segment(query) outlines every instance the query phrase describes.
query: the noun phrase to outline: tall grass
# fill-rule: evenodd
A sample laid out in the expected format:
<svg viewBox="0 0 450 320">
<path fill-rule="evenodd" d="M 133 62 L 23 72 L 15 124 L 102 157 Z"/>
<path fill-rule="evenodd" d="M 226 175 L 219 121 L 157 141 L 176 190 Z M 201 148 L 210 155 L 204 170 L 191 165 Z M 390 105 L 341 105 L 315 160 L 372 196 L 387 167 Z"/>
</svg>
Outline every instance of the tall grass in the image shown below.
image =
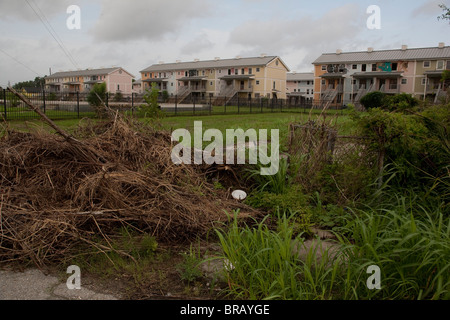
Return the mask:
<svg viewBox="0 0 450 320">
<path fill-rule="evenodd" d="M 442 206 L 422 207 L 416 199 L 399 196 L 396 203 L 387 204 L 381 208 L 366 208 L 352 211 L 346 218 L 350 221 L 345 226 L 338 229 L 340 246 L 336 253 L 324 250 L 321 259 L 317 259 L 319 246 L 311 247 L 304 258 L 299 259 L 298 250 L 303 244 L 302 235 L 296 234 L 293 221 L 295 214 L 279 213 L 276 228 L 271 230 L 264 221 L 253 226 L 239 226 L 236 219 L 227 230 L 217 230 L 223 252 L 223 259 L 229 260 L 234 268 L 228 272 L 230 286 L 229 295 L 239 299 L 350 299 L 399 299 L 403 300 L 420 299 L 450 299 L 450 219 L 442 210 Z M 371 265 L 377 265 L 381 271 L 381 289 L 369 289 L 366 284 L 370 275 L 366 272 Z"/>
<path fill-rule="evenodd" d="M 293 299 L 300 300 L 324 298 L 330 298 L 335 287 L 335 281 L 338 270 L 338 263 L 329 268 L 330 260 L 326 249 L 323 253 L 323 257 L 320 261 L 314 258 L 319 247 L 311 247 L 307 253 L 305 261 L 299 259 L 298 252 L 303 244 L 302 235 L 295 232 L 295 212 L 283 213 L 278 212 L 277 227 L 271 230 L 265 222 L 269 217 L 252 227 L 250 226 L 240 227 L 235 218 L 227 230 L 217 230 L 218 235 L 223 252 L 223 259 L 229 262 L 232 268 L 228 268 L 228 279 L 230 284 L 229 295 L 238 299 L 274 299 L 289 300 Z"/>
<path fill-rule="evenodd" d="M 399 197 L 397 203 L 385 209 L 375 209 L 369 208 L 355 212 L 348 218 L 353 220 L 353 225 L 340 230 L 348 234 L 348 239 L 340 238 L 344 244 L 343 251 L 348 255 L 348 273 L 352 275 L 349 279 L 349 287 L 354 288 L 353 292 L 346 292 L 344 296 L 354 298 L 401 299 L 450 299 L 450 293 L 450 220 L 439 207 L 433 208 L 426 208 L 403 197 Z M 369 291 L 365 286 L 358 286 L 357 275 L 362 273 L 369 265 L 376 265 L 380 267 L 382 275 L 381 282 L 382 288 L 378 291 Z"/>
</svg>

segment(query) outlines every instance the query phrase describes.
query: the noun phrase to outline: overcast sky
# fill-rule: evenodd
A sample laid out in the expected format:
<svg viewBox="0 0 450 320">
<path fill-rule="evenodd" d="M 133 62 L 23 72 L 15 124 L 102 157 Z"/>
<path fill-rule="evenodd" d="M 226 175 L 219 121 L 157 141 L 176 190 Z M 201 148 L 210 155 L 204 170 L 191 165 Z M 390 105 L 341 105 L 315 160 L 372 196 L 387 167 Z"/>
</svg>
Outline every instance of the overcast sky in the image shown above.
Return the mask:
<svg viewBox="0 0 450 320">
<path fill-rule="evenodd" d="M 409 47 L 422 47 L 437 46 L 440 41 L 450 45 L 450 23 L 436 20 L 442 11 L 437 4 L 443 3 L 450 7 L 449 0 L 372 0 L 352 1 L 330 0 L 321 1 L 287 0 L 57 0 L 0 0 L 0 86 L 28 80 L 49 74 L 49 67 L 54 72 L 65 70 L 121 66 L 140 79 L 140 70 L 160 61 L 169 62 L 205 59 L 258 56 L 262 53 L 280 56 L 292 71 L 303 72 L 312 71 L 312 62 L 324 52 L 367 50 L 368 46 L 376 49 L 395 49 L 406 43 Z M 381 10 L 381 29 L 367 29 L 367 19 L 371 16 L 366 12 L 369 5 L 377 5 Z M 70 4 L 80 7 L 81 29 L 69 30 L 66 23 L 71 15 L 66 12 Z M 54 36 L 63 43 L 63 48 L 55 41 Z"/>
</svg>

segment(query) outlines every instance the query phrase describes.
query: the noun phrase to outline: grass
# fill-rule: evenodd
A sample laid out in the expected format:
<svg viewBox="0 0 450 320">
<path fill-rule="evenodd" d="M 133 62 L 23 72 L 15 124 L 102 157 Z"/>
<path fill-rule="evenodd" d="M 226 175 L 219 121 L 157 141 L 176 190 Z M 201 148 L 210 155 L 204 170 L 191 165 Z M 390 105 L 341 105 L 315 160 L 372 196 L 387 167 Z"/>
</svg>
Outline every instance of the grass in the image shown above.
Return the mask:
<svg viewBox="0 0 450 320">
<path fill-rule="evenodd" d="M 311 247 L 302 259 L 295 254 L 304 241 L 301 234 L 296 234 L 294 224 L 295 215 L 278 214 L 277 229 L 271 230 L 264 221 L 251 226 L 240 227 L 235 219 L 228 230 L 217 230 L 223 252 L 222 259 L 229 260 L 233 267 L 228 273 L 230 286 L 227 293 L 231 296 L 240 299 L 270 299 L 285 300 L 332 299 L 355 300 L 382 299 L 413 300 L 427 299 L 434 300 L 441 299 L 446 300 L 450 299 L 450 219 L 437 208 L 408 208 L 405 198 L 399 198 L 399 202 L 390 209 L 367 208 L 346 217 L 353 222 L 342 231 L 348 236 L 339 236 L 340 246 L 335 253 L 325 250 L 319 260 L 316 256 L 318 247 Z M 374 265 L 381 269 L 381 290 L 372 290 L 367 287 L 368 268 Z"/>
</svg>

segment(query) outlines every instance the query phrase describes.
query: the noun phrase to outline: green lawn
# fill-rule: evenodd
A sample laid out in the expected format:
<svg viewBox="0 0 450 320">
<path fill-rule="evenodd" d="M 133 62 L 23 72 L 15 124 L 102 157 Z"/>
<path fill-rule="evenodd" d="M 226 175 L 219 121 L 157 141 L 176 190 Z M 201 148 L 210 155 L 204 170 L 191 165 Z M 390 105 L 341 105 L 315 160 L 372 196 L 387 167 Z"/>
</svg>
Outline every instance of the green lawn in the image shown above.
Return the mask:
<svg viewBox="0 0 450 320">
<path fill-rule="evenodd" d="M 181 128 L 188 129 L 192 134 L 194 126 L 194 121 L 202 121 L 203 131 L 210 129 L 219 129 L 225 135 L 227 129 L 236 129 L 240 128 L 244 130 L 253 129 L 257 131 L 261 129 L 267 129 L 269 134 L 271 129 L 280 129 L 280 142 L 282 146 L 286 146 L 288 140 L 289 124 L 294 123 L 304 123 L 310 119 L 317 119 L 319 116 L 319 110 L 314 110 L 310 115 L 309 111 L 306 113 L 277 112 L 250 114 L 208 115 L 184 116 L 167 116 L 160 121 L 163 129 L 167 130 L 171 132 L 176 129 Z M 339 111 L 335 114 L 329 114 L 326 119 L 337 125 L 340 134 L 345 135 L 353 134 L 352 123 L 346 112 Z M 18 130 L 27 131 L 37 128 L 49 128 L 43 122 L 37 119 L 33 119 L 27 121 L 15 120 L 7 122 L 10 127 Z M 62 128 L 70 132 L 78 126 L 80 119 L 68 119 L 66 120 L 55 120 L 55 123 Z"/>
</svg>

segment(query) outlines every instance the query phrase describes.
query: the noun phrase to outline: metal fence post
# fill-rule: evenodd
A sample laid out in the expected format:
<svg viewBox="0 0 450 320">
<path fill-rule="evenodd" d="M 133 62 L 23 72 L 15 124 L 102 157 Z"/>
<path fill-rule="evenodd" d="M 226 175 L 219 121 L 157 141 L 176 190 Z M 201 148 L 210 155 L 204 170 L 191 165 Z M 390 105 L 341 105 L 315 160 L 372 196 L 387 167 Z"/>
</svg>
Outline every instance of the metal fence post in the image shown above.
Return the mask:
<svg viewBox="0 0 450 320">
<path fill-rule="evenodd" d="M 7 119 L 7 106 L 6 93 L 6 89 L 3 89 L 4 110 L 4 116 L 6 122 Z"/>
<path fill-rule="evenodd" d="M 105 103 L 108 108 L 109 106 L 109 92 L 107 92 L 106 95 L 106 102 Z"/>
<path fill-rule="evenodd" d="M 75 92 L 77 93 L 77 116 L 79 120 L 80 117 L 80 102 L 79 91 Z"/>
<path fill-rule="evenodd" d="M 240 114 L 240 103 L 239 94 L 238 92 L 237 100 L 238 114 Z"/>
<path fill-rule="evenodd" d="M 212 97 L 210 94 L 209 99 L 209 115 L 213 114 L 212 113 Z"/>
<path fill-rule="evenodd" d="M 175 95 L 175 115 L 177 115 L 178 107 L 178 95 Z"/>
<path fill-rule="evenodd" d="M 42 91 L 43 97 L 43 111 L 45 115 L 46 112 L 46 103 L 45 94 L 45 90 Z"/>
</svg>

